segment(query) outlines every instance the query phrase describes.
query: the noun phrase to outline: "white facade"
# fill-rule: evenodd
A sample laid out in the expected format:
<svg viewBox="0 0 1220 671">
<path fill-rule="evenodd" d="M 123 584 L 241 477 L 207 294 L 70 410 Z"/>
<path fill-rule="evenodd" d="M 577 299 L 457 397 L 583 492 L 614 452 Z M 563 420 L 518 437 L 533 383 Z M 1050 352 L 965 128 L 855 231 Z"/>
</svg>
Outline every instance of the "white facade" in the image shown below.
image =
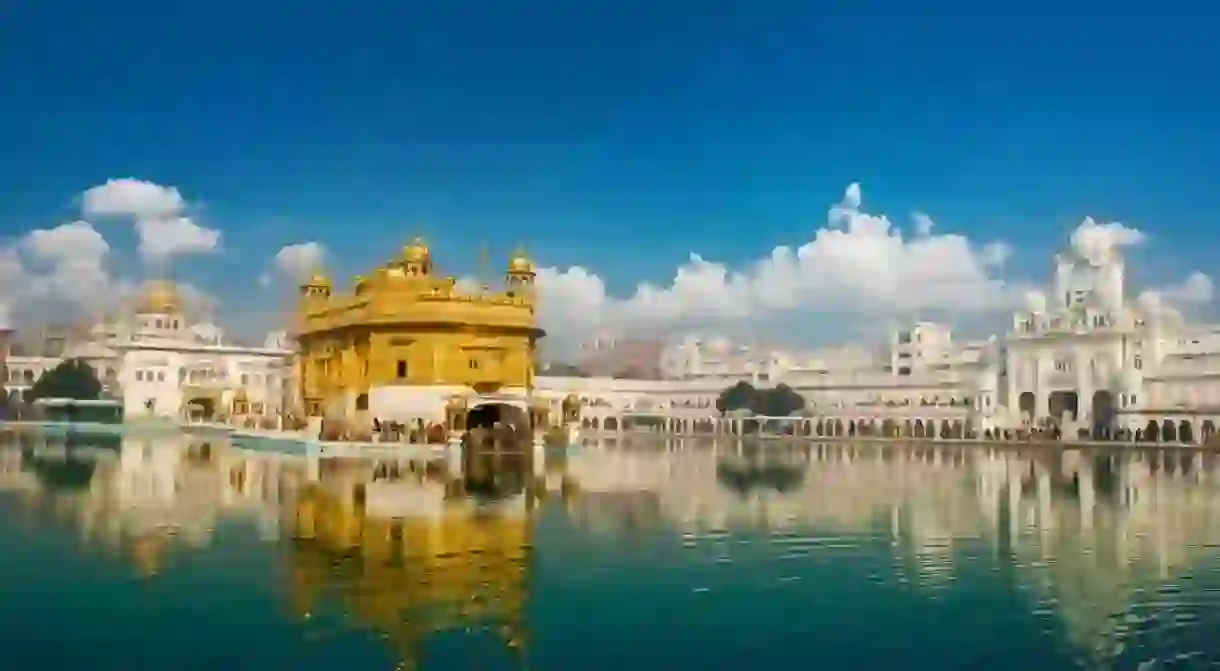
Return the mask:
<svg viewBox="0 0 1220 671">
<path fill-rule="evenodd" d="M 1091 429 L 1103 427 L 1142 430 L 1162 416 L 1204 415 L 1220 407 L 1220 327 L 1186 325 L 1180 314 L 1149 293 L 1129 301 L 1124 290 L 1125 263 L 1114 253 L 1092 258 L 1070 253 L 1057 256 L 1052 294 L 1031 294 L 1027 309 L 1014 315 L 1012 331 L 1007 336 L 1002 371 L 1001 402 L 1016 410 L 1022 418 L 1035 421 L 1046 418 Z"/>
<path fill-rule="evenodd" d="M 1124 260 L 1112 251 L 1087 257 L 1073 252 L 1057 255 L 1049 294 L 1032 293 L 1027 308 L 1014 315 L 1010 332 L 974 342 L 956 343 L 948 327 L 924 321 L 893 332 L 881 352 L 854 345 L 806 353 L 752 349 L 721 338 L 704 339 L 689 337 L 664 349 L 661 365 L 668 380 L 653 381 L 594 378 L 538 378 L 538 391 L 551 398 L 574 392 L 586 402 L 585 416 L 593 418 L 663 412 L 677 418 L 704 418 L 715 414 L 714 401 L 723 389 L 744 380 L 760 388 L 785 383 L 807 399 L 809 416 L 874 422 L 913 419 L 960 422 L 976 430 L 1055 424 L 1068 436 L 1156 432 L 1159 438 L 1192 442 L 1207 439 L 1220 423 L 1220 326 L 1191 326 L 1152 293 L 1130 300 L 1126 293 Z"/>
<path fill-rule="evenodd" d="M 11 397 L 21 398 L 42 374 L 66 359 L 82 359 L 93 367 L 106 390 L 123 404 L 126 418 L 146 417 L 184 418 L 193 403 L 202 414 L 233 414 L 235 404 L 252 416 L 276 416 L 283 404 L 293 355 L 285 333 L 269 333 L 260 348 L 228 344 L 220 328 L 210 323 L 190 323 L 171 285 L 151 284 L 138 304 L 117 318 L 92 326 L 88 336 L 70 344 L 60 357 L 9 356 L 6 387 Z"/>
</svg>

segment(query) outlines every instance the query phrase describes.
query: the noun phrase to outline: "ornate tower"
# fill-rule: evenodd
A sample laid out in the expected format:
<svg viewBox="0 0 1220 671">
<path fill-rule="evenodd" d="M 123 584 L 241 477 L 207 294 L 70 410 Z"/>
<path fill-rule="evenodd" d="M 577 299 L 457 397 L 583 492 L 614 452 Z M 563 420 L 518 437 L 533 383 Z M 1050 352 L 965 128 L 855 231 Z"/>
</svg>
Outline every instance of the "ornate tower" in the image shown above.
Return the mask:
<svg viewBox="0 0 1220 671">
<path fill-rule="evenodd" d="M 402 248 L 402 265 L 404 273 L 409 277 L 426 277 L 430 275 L 432 267 L 430 252 L 423 239 L 417 237 L 408 245 Z"/>
<path fill-rule="evenodd" d="M 511 296 L 524 298 L 531 301 L 535 299 L 535 285 L 536 275 L 533 263 L 523 249 L 519 247 L 511 254 L 506 273 L 506 292 Z"/>
<path fill-rule="evenodd" d="M 307 312 L 322 306 L 329 300 L 332 290 L 332 283 L 320 270 L 315 270 L 307 280 L 300 285 L 300 300 L 302 311 Z"/>
</svg>

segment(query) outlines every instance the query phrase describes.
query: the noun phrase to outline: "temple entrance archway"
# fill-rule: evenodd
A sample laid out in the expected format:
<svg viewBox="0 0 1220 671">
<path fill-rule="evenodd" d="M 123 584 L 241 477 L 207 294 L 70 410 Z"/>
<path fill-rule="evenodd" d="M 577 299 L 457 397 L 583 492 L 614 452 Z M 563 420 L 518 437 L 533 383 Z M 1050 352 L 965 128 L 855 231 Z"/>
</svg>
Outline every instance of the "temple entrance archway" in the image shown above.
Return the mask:
<svg viewBox="0 0 1220 671">
<path fill-rule="evenodd" d="M 1073 391 L 1056 391 L 1051 393 L 1048 400 L 1049 410 L 1049 414 L 1052 420 L 1058 423 L 1066 421 L 1076 421 L 1078 414 L 1078 408 L 1079 398 L 1077 392 Z"/>
<path fill-rule="evenodd" d="M 1155 419 L 1150 419 L 1144 428 L 1142 434 L 1142 438 L 1147 441 L 1154 442 L 1158 442 L 1160 438 L 1160 427 Z"/>
<path fill-rule="evenodd" d="M 507 403 L 484 403 L 472 407 L 468 412 L 466 422 L 467 429 L 472 430 L 478 428 L 492 429 L 499 425 L 510 427 L 527 435 L 530 431 L 530 424 L 528 414 L 524 409 Z"/>
<path fill-rule="evenodd" d="M 1093 424 L 1092 431 L 1094 439 L 1109 439 L 1115 416 L 1115 407 L 1113 395 L 1108 390 L 1100 390 L 1093 393 L 1092 406 Z"/>
<path fill-rule="evenodd" d="M 1018 407 L 1020 415 L 1023 419 L 1031 421 L 1034 419 L 1036 410 L 1036 398 L 1034 392 L 1022 392 L 1019 397 Z"/>
<path fill-rule="evenodd" d="M 1176 442 L 1178 439 L 1178 432 L 1176 423 L 1171 420 L 1165 420 L 1162 425 L 1160 433 L 1162 442 Z"/>
<path fill-rule="evenodd" d="M 217 403 L 215 399 L 208 396 L 196 396 L 190 398 L 185 405 L 185 410 L 188 417 L 192 419 L 207 421 L 213 419 L 215 415 L 217 407 Z"/>
</svg>

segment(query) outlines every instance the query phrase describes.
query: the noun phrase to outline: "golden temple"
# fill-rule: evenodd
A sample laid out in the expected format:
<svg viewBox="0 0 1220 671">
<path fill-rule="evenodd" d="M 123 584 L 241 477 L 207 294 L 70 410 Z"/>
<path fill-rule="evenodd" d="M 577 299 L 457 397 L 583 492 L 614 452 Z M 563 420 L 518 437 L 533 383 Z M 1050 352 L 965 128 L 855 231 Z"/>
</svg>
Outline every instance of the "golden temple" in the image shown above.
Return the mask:
<svg viewBox="0 0 1220 671">
<path fill-rule="evenodd" d="M 443 422 L 452 399 L 491 394 L 525 397 L 533 384 L 536 344 L 545 333 L 535 325 L 535 265 L 521 250 L 511 254 L 502 291 L 463 292 L 453 276 L 437 276 L 430 250 L 421 238 L 401 249 L 401 254 L 369 275 L 355 277 L 350 293 L 336 293 L 329 278 L 319 271 L 301 286 L 296 322 L 299 394 L 306 416 L 319 417 L 337 407 L 348 417 L 363 412 L 375 417 Z"/>
</svg>

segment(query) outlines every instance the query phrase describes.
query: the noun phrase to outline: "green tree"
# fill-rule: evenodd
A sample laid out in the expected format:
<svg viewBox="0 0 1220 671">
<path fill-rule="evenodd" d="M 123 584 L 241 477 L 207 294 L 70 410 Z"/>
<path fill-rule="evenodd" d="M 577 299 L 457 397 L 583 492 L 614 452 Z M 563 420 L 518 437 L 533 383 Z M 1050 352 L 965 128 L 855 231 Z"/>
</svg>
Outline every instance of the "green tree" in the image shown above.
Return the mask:
<svg viewBox="0 0 1220 671">
<path fill-rule="evenodd" d="M 758 392 L 752 385 L 745 381 L 741 381 L 723 390 L 716 400 L 716 409 L 722 414 L 742 409 L 752 409 L 755 403 Z"/>
<path fill-rule="evenodd" d="M 78 400 L 96 400 L 101 397 L 102 385 L 92 367 L 81 359 L 69 359 L 62 362 L 52 369 L 43 373 L 33 385 L 28 396 L 31 400 L 43 398 L 64 398 Z"/>
<path fill-rule="evenodd" d="M 774 417 L 785 417 L 806 407 L 806 402 L 803 396 L 787 385 L 782 383 L 773 388 L 759 392 L 752 407 L 755 414 Z"/>
</svg>

